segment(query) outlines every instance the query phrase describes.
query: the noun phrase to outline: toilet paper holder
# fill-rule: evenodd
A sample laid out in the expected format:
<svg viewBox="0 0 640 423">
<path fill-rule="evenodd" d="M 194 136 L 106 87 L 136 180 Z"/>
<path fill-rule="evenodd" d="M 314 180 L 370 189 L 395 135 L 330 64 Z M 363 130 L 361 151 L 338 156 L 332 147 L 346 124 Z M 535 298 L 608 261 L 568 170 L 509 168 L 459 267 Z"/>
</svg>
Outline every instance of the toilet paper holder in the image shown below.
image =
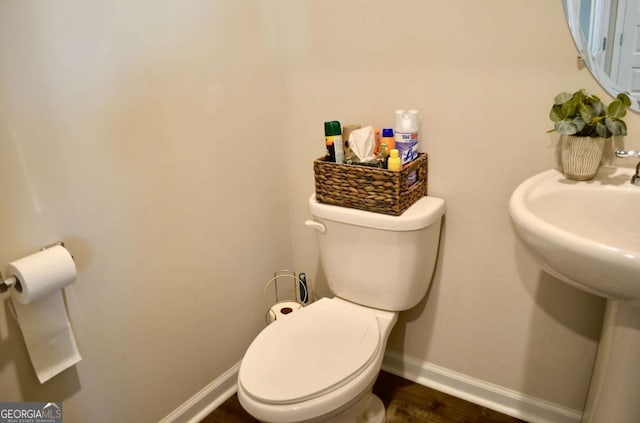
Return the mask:
<svg viewBox="0 0 640 423">
<path fill-rule="evenodd" d="M 2 282 L 0 282 L 0 293 L 2 293 L 7 292 L 12 286 L 16 286 L 14 288 L 20 292 L 22 288 L 19 281 L 18 280 L 15 276 L 11 276 L 5 279 L 2 276 L 0 272 L 0 279 L 2 279 Z"/>
<path fill-rule="evenodd" d="M 274 277 L 265 284 L 263 292 L 263 296 L 267 309 L 265 320 L 269 323 L 276 319 L 274 315 L 274 308 L 282 306 L 282 313 L 287 314 L 305 306 L 310 296 L 308 287 L 306 281 L 306 275 L 302 273 L 298 275 L 295 271 L 285 270 L 274 271 Z M 278 287 L 283 283 L 290 288 L 283 291 L 282 286 Z M 272 295 L 267 295 L 270 290 Z M 269 297 L 273 298 L 271 301 Z"/>
<path fill-rule="evenodd" d="M 22 292 L 22 286 L 19 280 L 13 274 L 6 279 L 2 277 L 2 273 L 0 271 L 0 293 L 5 293 L 13 286 L 18 292 Z M 60 246 L 64 247 L 64 242 L 60 241 L 43 247 L 39 250 L 42 251 L 55 246 Z"/>
</svg>

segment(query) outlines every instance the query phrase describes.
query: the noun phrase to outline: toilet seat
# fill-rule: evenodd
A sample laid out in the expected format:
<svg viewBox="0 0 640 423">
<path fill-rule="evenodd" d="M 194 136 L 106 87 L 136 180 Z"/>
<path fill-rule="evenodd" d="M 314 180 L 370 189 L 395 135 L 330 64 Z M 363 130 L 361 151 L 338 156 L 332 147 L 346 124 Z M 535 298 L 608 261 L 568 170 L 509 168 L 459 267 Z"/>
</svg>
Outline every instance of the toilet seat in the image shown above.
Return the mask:
<svg viewBox="0 0 640 423">
<path fill-rule="evenodd" d="M 245 354 L 239 371 L 238 382 L 249 396 L 264 403 L 286 404 L 308 400 L 335 390 L 352 380 L 372 363 L 380 349 L 380 332 L 375 314 L 371 309 L 342 301 L 324 298 L 298 311 L 288 319 L 277 320 L 262 331 L 253 342 Z"/>
</svg>

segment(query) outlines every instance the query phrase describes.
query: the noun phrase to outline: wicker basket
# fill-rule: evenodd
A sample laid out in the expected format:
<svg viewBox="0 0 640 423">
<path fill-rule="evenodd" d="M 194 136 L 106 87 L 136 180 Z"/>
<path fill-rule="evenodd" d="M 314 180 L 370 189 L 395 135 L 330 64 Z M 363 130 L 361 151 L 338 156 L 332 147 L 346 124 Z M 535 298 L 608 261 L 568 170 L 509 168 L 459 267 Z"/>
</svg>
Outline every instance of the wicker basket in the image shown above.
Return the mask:
<svg viewBox="0 0 640 423">
<path fill-rule="evenodd" d="M 341 164 L 326 161 L 323 157 L 314 161 L 315 185 L 316 197 L 319 202 L 353 208 L 396 216 L 401 214 L 420 198 L 427 195 L 428 154 L 420 154 L 418 158 L 399 172 L 365 166 Z M 408 185 L 408 177 L 413 171 L 417 171 L 417 180 L 410 188 Z"/>
</svg>

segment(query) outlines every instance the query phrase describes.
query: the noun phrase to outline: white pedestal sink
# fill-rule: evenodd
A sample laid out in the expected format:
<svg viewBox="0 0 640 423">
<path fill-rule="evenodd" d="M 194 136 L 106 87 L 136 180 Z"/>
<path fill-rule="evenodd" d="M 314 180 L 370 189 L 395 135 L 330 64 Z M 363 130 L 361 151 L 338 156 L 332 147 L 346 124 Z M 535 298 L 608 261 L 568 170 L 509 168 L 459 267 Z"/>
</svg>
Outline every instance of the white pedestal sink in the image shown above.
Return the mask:
<svg viewBox="0 0 640 423">
<path fill-rule="evenodd" d="M 629 184 L 633 169 L 619 168 L 602 168 L 594 180 L 582 182 L 568 180 L 557 170 L 545 171 L 528 179 L 518 186 L 511 197 L 509 209 L 516 233 L 542 268 L 562 281 L 607 299 L 607 307 L 592 380 L 582 423 L 640 423 L 640 222 L 637 218 L 640 211 L 640 187 Z"/>
</svg>

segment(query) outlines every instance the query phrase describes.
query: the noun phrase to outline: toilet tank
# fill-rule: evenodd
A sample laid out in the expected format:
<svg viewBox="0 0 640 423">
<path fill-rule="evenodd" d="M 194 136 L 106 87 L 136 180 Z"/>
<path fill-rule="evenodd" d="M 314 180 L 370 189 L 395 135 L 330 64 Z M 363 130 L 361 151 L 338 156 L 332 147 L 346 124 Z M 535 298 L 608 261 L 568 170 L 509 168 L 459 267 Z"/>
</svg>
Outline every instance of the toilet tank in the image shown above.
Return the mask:
<svg viewBox="0 0 640 423">
<path fill-rule="evenodd" d="M 429 287 L 435 267 L 440 237 L 441 221 L 445 211 L 445 201 L 435 197 L 422 197 L 400 216 L 393 216 L 320 203 L 313 194 L 308 202 L 313 219 L 305 223 L 316 230 L 321 264 L 329 286 L 336 296 L 366 306 L 385 310 L 398 311 L 412 308 L 424 297 Z"/>
</svg>

